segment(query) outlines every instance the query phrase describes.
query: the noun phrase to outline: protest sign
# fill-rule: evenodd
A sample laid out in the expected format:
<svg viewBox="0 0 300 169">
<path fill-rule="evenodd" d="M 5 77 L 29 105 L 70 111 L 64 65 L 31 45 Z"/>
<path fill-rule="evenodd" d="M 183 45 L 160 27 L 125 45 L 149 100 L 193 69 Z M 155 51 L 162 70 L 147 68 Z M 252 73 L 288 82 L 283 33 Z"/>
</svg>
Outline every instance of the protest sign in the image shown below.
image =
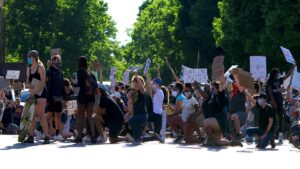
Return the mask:
<svg viewBox="0 0 300 169">
<path fill-rule="evenodd" d="M 181 79 L 184 80 L 185 83 L 194 83 L 195 81 L 199 83 L 206 83 L 208 79 L 207 70 L 206 68 L 200 69 L 194 69 L 187 67 L 183 65 L 182 66 L 181 75 Z"/>
<path fill-rule="evenodd" d="M 253 91 L 254 89 L 254 79 L 252 77 L 251 73 L 245 71 L 239 68 L 237 68 L 232 70 L 232 75 L 233 73 L 236 82 L 248 89 Z"/>
<path fill-rule="evenodd" d="M 224 60 L 224 56 L 218 56 L 214 58 L 212 66 L 212 81 L 217 81 L 221 79 L 219 78 L 225 74 L 223 74 L 224 72 L 224 66 L 223 64 Z"/>
<path fill-rule="evenodd" d="M 9 87 L 9 86 L 6 80 L 2 77 L 0 77 L 0 90 L 3 89 L 5 89 Z"/>
<path fill-rule="evenodd" d="M 6 77 L 6 79 L 18 80 L 20 75 L 20 70 L 7 70 Z"/>
<path fill-rule="evenodd" d="M 131 71 L 127 70 L 123 73 L 123 81 L 125 85 L 129 85 L 129 80 L 130 72 Z"/>
<path fill-rule="evenodd" d="M 281 46 L 280 47 L 284 55 L 287 62 L 294 64 L 296 64 L 296 60 L 295 62 L 293 55 L 292 57 L 292 54 L 289 49 L 285 48 Z"/>
<path fill-rule="evenodd" d="M 250 71 L 252 74 L 252 78 L 253 76 L 254 80 L 258 80 L 262 82 L 265 82 L 266 80 L 267 71 L 266 58 L 265 56 L 250 56 Z"/>
<path fill-rule="evenodd" d="M 297 67 L 295 67 L 293 74 L 291 85 L 291 87 L 295 89 L 300 90 L 300 74 L 297 70 Z"/>
<path fill-rule="evenodd" d="M 238 65 L 232 65 L 226 72 L 224 75 L 225 79 L 226 77 L 226 82 L 231 83 L 232 83 L 234 79 L 232 79 L 230 78 L 231 72 L 233 69 L 238 68 Z"/>
<path fill-rule="evenodd" d="M 67 108 L 68 114 L 75 114 L 77 109 L 77 101 L 75 100 L 69 100 L 71 101 L 67 101 Z"/>
<path fill-rule="evenodd" d="M 145 65 L 144 70 L 144 74 L 148 74 L 147 73 L 150 67 L 151 62 L 152 61 L 148 58 Z"/>
</svg>

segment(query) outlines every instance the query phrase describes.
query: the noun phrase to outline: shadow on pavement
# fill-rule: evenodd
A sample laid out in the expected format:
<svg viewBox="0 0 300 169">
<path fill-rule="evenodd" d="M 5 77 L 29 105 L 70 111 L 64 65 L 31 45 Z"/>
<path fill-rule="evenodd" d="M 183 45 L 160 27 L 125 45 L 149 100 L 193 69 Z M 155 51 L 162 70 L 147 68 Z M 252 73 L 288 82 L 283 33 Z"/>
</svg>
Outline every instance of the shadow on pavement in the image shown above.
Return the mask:
<svg viewBox="0 0 300 169">
<path fill-rule="evenodd" d="M 38 146 L 42 145 L 42 143 L 27 144 L 25 143 L 17 143 L 10 146 L 7 146 L 3 148 L 0 149 L 1 150 L 7 150 L 18 149 L 22 149 L 31 147 Z"/>
</svg>

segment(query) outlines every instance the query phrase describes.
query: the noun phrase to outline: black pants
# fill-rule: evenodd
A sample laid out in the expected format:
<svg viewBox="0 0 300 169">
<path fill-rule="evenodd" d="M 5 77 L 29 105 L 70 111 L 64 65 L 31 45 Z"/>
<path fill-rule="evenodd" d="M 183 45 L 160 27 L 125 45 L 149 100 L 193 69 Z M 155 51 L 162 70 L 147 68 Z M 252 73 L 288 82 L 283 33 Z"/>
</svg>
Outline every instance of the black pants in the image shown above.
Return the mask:
<svg viewBox="0 0 300 169">
<path fill-rule="evenodd" d="M 274 111 L 276 114 L 278 121 L 278 125 L 277 123 L 278 127 L 278 132 L 283 132 L 283 107 L 282 103 L 277 103 L 277 108 L 274 109 Z"/>
<path fill-rule="evenodd" d="M 148 115 L 148 122 L 151 122 L 149 123 L 153 122 L 154 124 L 154 132 L 158 134 L 160 134 L 160 133 L 162 126 L 162 116 L 161 114 L 151 113 Z"/>
</svg>

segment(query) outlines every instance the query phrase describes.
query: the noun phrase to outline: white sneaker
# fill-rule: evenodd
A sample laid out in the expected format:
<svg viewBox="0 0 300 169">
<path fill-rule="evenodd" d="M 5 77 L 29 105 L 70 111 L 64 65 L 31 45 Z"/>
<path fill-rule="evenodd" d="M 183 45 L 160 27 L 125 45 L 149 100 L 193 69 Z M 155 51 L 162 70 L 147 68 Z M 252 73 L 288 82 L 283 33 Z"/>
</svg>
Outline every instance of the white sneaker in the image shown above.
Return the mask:
<svg viewBox="0 0 300 169">
<path fill-rule="evenodd" d="M 66 139 L 63 138 L 61 134 L 58 135 L 53 138 L 57 141 L 64 141 Z"/>
<path fill-rule="evenodd" d="M 36 140 L 41 140 L 42 135 L 40 131 L 36 131 L 35 136 L 36 134 Z"/>
<path fill-rule="evenodd" d="M 134 139 L 128 132 L 126 136 L 125 136 L 128 142 L 129 142 L 133 143 L 134 141 Z"/>
<path fill-rule="evenodd" d="M 91 141 L 91 137 L 87 135 L 82 139 L 82 141 L 89 142 Z"/>
</svg>

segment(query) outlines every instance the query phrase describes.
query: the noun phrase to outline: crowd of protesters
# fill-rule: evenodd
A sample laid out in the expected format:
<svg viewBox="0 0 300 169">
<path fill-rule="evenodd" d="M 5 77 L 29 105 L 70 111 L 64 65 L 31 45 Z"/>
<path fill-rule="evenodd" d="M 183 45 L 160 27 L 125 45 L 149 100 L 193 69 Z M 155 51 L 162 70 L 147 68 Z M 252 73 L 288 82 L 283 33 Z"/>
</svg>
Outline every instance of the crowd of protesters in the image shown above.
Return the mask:
<svg viewBox="0 0 300 169">
<path fill-rule="evenodd" d="M 295 131 L 299 131 L 299 123 L 295 124 L 290 131 L 290 124 L 299 119 L 299 91 L 291 88 L 286 89 L 282 87 L 284 80 L 290 76 L 294 69 L 295 64 L 285 76 L 281 77 L 278 69 L 273 69 L 266 83 L 255 82 L 253 92 L 240 84 L 238 80 L 232 75 L 228 77 L 222 77 L 217 81 L 202 83 L 187 83 L 177 78 L 169 64 L 168 65 L 173 74 L 175 81 L 165 87 L 159 73 L 153 80 L 147 73 L 144 78 L 135 70 L 130 84 L 126 85 L 122 82 L 112 83 L 109 90 L 103 83 L 102 70 L 101 64 L 97 63 L 98 78 L 89 70 L 87 57 L 83 56 L 78 59 L 78 70 L 71 79 L 64 78 L 61 69 L 62 58 L 58 55 L 53 55 L 46 68 L 40 60 L 37 51 L 33 50 L 27 54 L 28 64 L 27 81 L 26 86 L 29 90 L 30 96 L 36 99 L 35 112 L 27 138 L 23 143 L 34 143 L 36 139 L 44 139 L 43 144 L 50 144 L 52 139 L 58 141 L 71 140 L 76 143 L 89 142 L 93 144 L 108 142 L 112 143 L 123 142 L 131 142 L 136 145 L 148 141 L 158 141 L 164 144 L 167 130 L 168 136 L 174 138 L 174 143 L 199 144 L 206 146 L 243 146 L 243 141 L 250 142 L 255 141 L 257 148 L 266 148 L 269 144 L 273 149 L 285 139 L 289 133 L 292 139 L 299 142 L 299 136 L 291 134 Z M 23 108 L 20 104 L 20 98 L 11 99 L 9 92 L 0 90 L 0 111 L 4 111 L 0 127 L 9 134 L 9 128 L 19 127 Z M 67 102 L 77 100 L 77 109 L 75 114 L 68 113 Z"/>
</svg>

